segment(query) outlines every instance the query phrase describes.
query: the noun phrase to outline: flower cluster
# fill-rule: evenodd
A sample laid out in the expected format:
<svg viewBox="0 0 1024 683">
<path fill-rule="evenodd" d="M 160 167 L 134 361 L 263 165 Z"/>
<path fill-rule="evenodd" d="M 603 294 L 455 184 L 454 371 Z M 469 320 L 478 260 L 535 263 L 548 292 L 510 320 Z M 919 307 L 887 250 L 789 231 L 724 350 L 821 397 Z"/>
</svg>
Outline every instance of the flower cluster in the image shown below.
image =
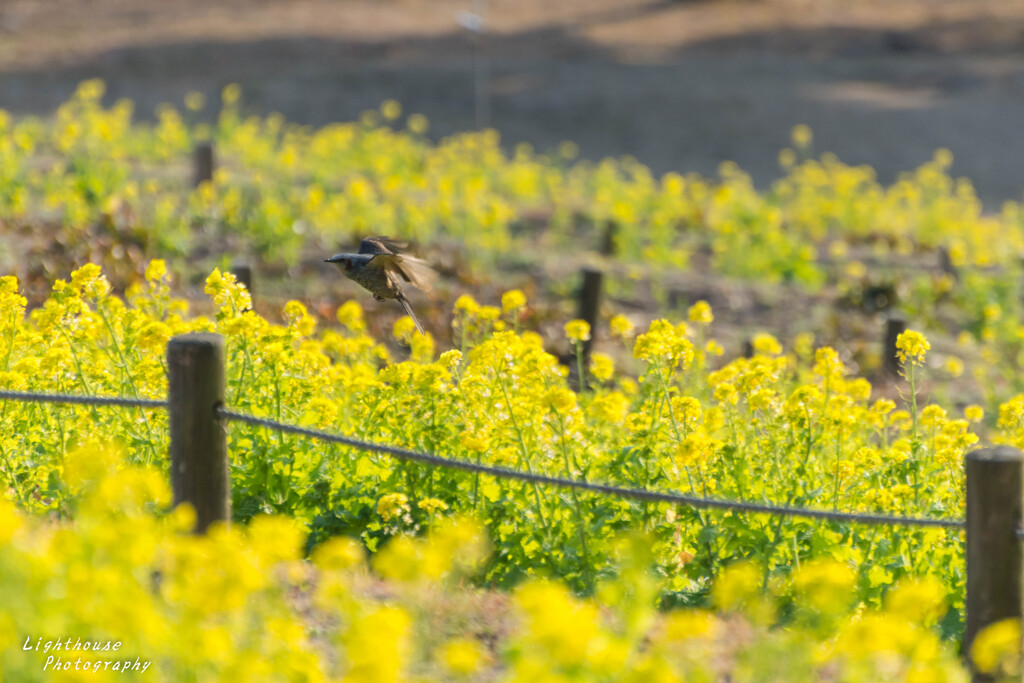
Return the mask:
<svg viewBox="0 0 1024 683">
<path fill-rule="evenodd" d="M 832 348 L 811 349 L 799 338 L 795 355 L 770 336 L 756 337 L 753 356 L 722 363 L 709 353 L 711 308 L 697 307 L 690 325 L 657 320 L 633 338 L 620 319 L 624 349 L 593 353 L 585 386 L 573 392 L 567 368 L 545 350 L 538 334 L 510 330 L 526 299 L 514 294 L 501 309 L 465 298 L 458 303 L 456 322 L 466 333 L 464 348 L 436 355 L 431 339 L 415 335 L 408 360 L 400 360 L 368 336 L 361 309 L 351 301 L 338 308 L 338 325 L 322 327 L 300 302 L 283 306 L 283 324 L 273 324 L 250 310 L 247 294 L 231 275 L 214 271 L 206 281 L 214 315 L 190 316 L 184 303 L 170 297 L 167 268 L 155 260 L 125 301 L 113 296 L 100 270 L 89 265 L 56 285 L 50 299 L 26 318 L 16 280 L 0 280 L 0 339 L 6 364 L 0 378 L 3 388 L 159 398 L 167 393 L 162 349 L 174 334 L 210 330 L 226 336 L 226 403 L 243 412 L 473 461 L 552 475 L 743 500 L 786 501 L 792 505 L 913 515 L 958 516 L 963 510 L 963 457 L 978 439 L 973 430 L 986 411 L 970 406 L 962 418 L 941 405 L 874 400 L 870 383 L 855 376 Z M 261 513 L 289 514 L 309 529 L 314 545 L 345 529 L 372 550 L 448 516 L 471 512 L 483 523 L 497 550 L 485 578 L 498 583 L 536 574 L 563 577 L 579 589 L 593 589 L 611 554 L 610 535 L 617 528 L 632 527 L 652 532 L 667 591 L 700 596 L 723 563 L 755 554 L 765 576 L 787 576 L 795 565 L 839 553 L 863 576 L 854 592 L 876 606 L 887 584 L 904 576 L 939 576 L 951 597 L 961 594 L 963 574 L 949 569 L 962 561 L 962 547 L 955 533 L 931 530 L 850 534 L 848 525 L 820 525 L 630 503 L 588 494 L 564 496 L 538 485 L 390 461 L 386 456 L 335 446 L 312 447 L 299 439 L 233 423 L 228 429 L 234 510 L 241 522 Z M 98 439 L 119 443 L 124 464 L 166 467 L 167 419 L 163 410 L 44 407 L 8 401 L 3 416 L 14 428 L 0 435 L 0 484 L 23 509 L 74 515 L 74 489 L 66 484 L 67 450 Z M 1000 407 L 998 439 L 1024 444 L 1019 397 Z M 638 382 L 617 367 L 630 347 L 641 372 Z"/>
<path fill-rule="evenodd" d="M 189 533 L 195 515 L 187 504 L 171 510 L 166 477 L 154 469 L 123 464 L 123 455 L 92 443 L 68 453 L 66 478 L 74 490 L 75 521 L 54 522 L 35 518 L 0 499 L 0 545 L 5 634 L 18 644 L 0 662 L 0 674 L 13 680 L 44 680 L 65 663 L 90 677 L 109 678 L 112 662 L 118 679 L 168 681 L 192 679 L 332 682 L 336 681 L 475 680 L 533 681 L 540 677 L 587 681 L 714 679 L 750 681 L 799 675 L 801 679 L 870 681 L 885 677 L 958 683 L 967 679 L 952 643 L 940 641 L 934 625 L 947 608 L 937 581 L 902 581 L 889 591 L 881 607 L 854 610 L 850 565 L 826 559 L 806 563 L 789 579 L 774 583 L 770 596 L 760 593 L 760 572 L 748 562 L 729 565 L 711 587 L 718 613 L 689 607 L 661 612 L 656 605 L 657 581 L 649 571 L 651 539 L 640 536 L 616 539 L 615 576 L 605 576 L 592 599 L 576 597 L 561 583 L 536 578 L 520 584 L 511 594 L 469 592 L 459 586 L 477 572 L 489 553 L 480 524 L 465 516 L 434 525 L 422 539 L 399 535 L 369 559 L 362 543 L 340 536 L 321 544 L 305 560 L 301 527 L 290 517 L 260 515 L 245 525 L 214 525 L 204 537 Z M 1018 663 L 1019 623 L 1002 622 L 979 634 L 972 652 L 975 662 L 989 673 L 1010 673 Z M 115 651 L 84 649 L 80 640 L 107 644 Z"/>
</svg>

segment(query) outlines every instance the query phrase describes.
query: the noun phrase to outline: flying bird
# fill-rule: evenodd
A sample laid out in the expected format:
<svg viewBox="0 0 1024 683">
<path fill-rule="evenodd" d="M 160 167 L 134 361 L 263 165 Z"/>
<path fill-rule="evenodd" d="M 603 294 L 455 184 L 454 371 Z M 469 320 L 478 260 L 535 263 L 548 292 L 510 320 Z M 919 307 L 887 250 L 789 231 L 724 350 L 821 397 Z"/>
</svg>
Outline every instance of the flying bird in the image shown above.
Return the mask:
<svg viewBox="0 0 1024 683">
<path fill-rule="evenodd" d="M 403 253 L 408 244 L 388 237 L 379 236 L 363 239 L 357 253 L 339 253 L 324 261 L 336 264 L 347 277 L 372 293 L 376 300 L 396 299 L 414 322 L 418 331 L 424 335 L 424 330 L 403 290 L 403 281 L 429 293 L 436 275 L 435 271 L 421 259 Z"/>
</svg>

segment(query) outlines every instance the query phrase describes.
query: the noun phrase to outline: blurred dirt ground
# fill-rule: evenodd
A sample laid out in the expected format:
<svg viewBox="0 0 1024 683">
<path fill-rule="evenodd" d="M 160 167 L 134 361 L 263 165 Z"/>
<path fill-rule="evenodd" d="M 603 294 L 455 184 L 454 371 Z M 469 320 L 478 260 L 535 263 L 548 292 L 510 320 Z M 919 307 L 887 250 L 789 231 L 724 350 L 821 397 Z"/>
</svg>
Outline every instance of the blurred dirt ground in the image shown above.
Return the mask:
<svg viewBox="0 0 1024 683">
<path fill-rule="evenodd" d="M 943 145 L 955 153 L 954 173 L 972 179 L 990 210 L 1006 199 L 1021 199 L 1024 182 L 1024 135 L 1020 134 L 1020 112 L 1024 110 L 1024 0 L 559 0 L 478 0 L 489 31 L 484 39 L 492 123 L 509 145 L 525 140 L 544 150 L 567 138 L 577 142 L 586 158 L 631 154 L 658 171 L 677 170 L 714 174 L 720 161 L 735 160 L 763 186 L 778 175 L 777 156 L 794 124 L 807 123 L 815 130 L 815 149 L 836 152 L 845 162 L 873 164 L 884 182 L 925 161 Z M 214 97 L 228 81 L 243 84 L 245 103 L 254 113 L 283 112 L 289 119 L 312 125 L 350 119 L 390 97 L 429 117 L 436 136 L 473 127 L 473 41 L 456 17 L 474 6 L 467 0 L 0 0 L 0 106 L 16 113 L 50 113 L 85 77 L 104 77 L 111 98 L 131 97 L 144 117 L 163 101 L 178 102 L 192 88 Z"/>
</svg>

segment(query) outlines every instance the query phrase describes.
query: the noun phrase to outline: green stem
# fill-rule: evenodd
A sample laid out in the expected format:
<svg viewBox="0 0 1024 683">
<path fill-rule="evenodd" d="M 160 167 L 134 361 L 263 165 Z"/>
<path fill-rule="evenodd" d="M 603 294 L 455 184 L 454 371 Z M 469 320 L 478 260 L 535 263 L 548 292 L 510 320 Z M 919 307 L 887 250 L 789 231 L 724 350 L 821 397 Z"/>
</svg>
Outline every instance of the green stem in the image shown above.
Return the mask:
<svg viewBox="0 0 1024 683">
<path fill-rule="evenodd" d="M 577 365 L 579 388 L 581 394 L 586 391 L 586 379 L 584 374 L 583 359 L 583 342 L 578 340 L 574 342 Z"/>
<path fill-rule="evenodd" d="M 913 361 L 910 361 L 907 378 L 910 385 L 912 416 L 911 466 L 913 479 L 913 483 L 915 506 L 919 506 L 920 499 L 919 490 L 918 453 L 919 449 L 918 436 L 918 416 L 916 396 L 916 389 L 914 367 Z"/>
<path fill-rule="evenodd" d="M 572 487 L 570 491 L 573 501 L 573 505 L 577 518 L 578 530 L 583 556 L 583 574 L 585 583 L 590 592 L 594 588 L 591 570 L 591 561 L 587 543 L 583 512 L 580 500 L 576 489 Z M 565 425 L 562 415 L 555 411 L 558 418 L 558 433 L 560 445 L 565 465 L 565 477 L 573 478 L 568 450 L 566 446 Z M 580 479 L 586 481 L 585 475 L 580 473 Z"/>
<path fill-rule="evenodd" d="M 500 367 L 497 374 L 498 384 L 501 389 L 510 418 L 517 435 L 521 451 L 521 457 L 526 471 L 532 474 L 532 469 L 529 457 L 529 451 L 526 445 L 522 430 L 519 425 L 514 412 L 505 384 L 502 380 L 502 370 Z M 550 546 L 551 541 L 551 532 L 550 527 L 544 515 L 543 508 L 538 486 L 535 482 L 532 486 L 536 503 L 539 518 L 545 531 L 545 536 Z"/>
<path fill-rule="evenodd" d="M 129 370 L 126 358 L 121 347 L 114 329 L 101 304 L 97 302 L 96 309 L 104 323 L 110 335 L 111 341 L 117 354 L 123 373 L 123 375 L 135 398 L 140 398 L 140 394 Z M 153 432 L 146 413 L 143 409 L 141 413 L 146 430 L 147 440 L 151 456 L 146 465 L 152 464 L 153 459 L 158 458 L 155 446 L 153 442 Z"/>
</svg>

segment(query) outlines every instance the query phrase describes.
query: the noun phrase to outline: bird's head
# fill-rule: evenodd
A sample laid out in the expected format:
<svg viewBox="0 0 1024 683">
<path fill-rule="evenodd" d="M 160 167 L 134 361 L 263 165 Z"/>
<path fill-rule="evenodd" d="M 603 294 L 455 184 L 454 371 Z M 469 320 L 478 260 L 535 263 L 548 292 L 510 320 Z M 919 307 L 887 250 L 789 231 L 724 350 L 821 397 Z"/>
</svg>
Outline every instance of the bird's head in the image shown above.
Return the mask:
<svg viewBox="0 0 1024 683">
<path fill-rule="evenodd" d="M 349 273 L 352 271 L 354 264 L 350 254 L 343 254 L 345 253 L 335 255 L 328 259 L 325 259 L 325 262 L 333 263 L 339 267 L 344 272 Z"/>
</svg>

